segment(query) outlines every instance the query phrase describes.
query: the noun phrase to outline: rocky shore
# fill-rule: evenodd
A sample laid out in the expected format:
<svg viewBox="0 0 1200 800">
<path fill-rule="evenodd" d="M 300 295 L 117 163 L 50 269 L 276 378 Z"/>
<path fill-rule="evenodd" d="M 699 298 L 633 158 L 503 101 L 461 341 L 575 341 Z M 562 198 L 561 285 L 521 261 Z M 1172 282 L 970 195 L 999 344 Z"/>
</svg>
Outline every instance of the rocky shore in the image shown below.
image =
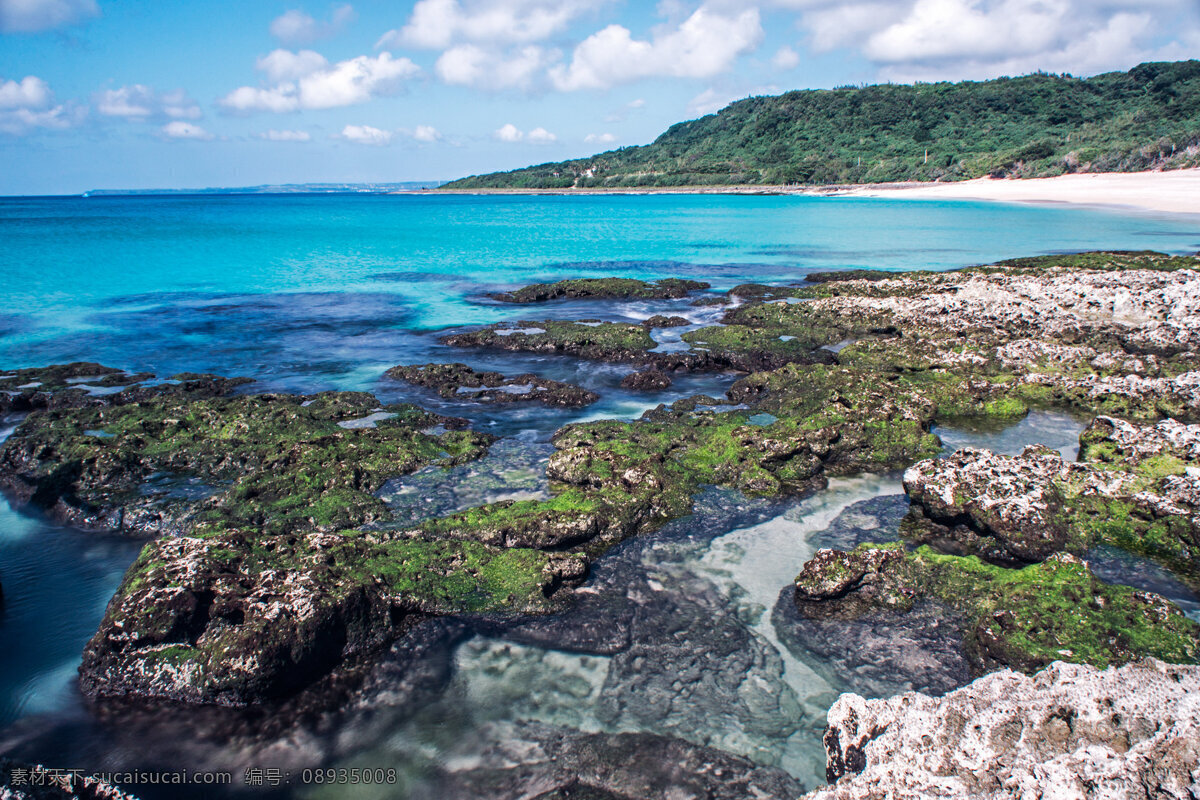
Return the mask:
<svg viewBox="0 0 1200 800">
<path fill-rule="evenodd" d="M 0 376 L 5 413 L 27 414 L 0 449 L 0 483 L 11 498 L 74 526 L 154 537 L 125 576 L 83 658 L 81 686 L 89 696 L 209 705 L 270 706 L 353 673 L 432 618 L 506 623 L 569 607 L 595 560 L 619 543 L 687 515 L 704 487 L 721 487 L 755 497 L 803 496 L 838 476 L 901 471 L 911 505 L 898 540 L 821 550 L 799 572 L 783 624 L 836 631 L 870 618 L 877 632 L 905 619 L 939 631 L 929 654 L 957 650 L 975 677 L 1006 668 L 1031 675 L 1058 661 L 1044 675 L 1142 675 L 1105 669 L 1151 657 L 1180 665 L 1200 661 L 1200 627 L 1161 595 L 1100 580 L 1087 563 L 1091 548 L 1105 544 L 1153 560 L 1191 586 L 1200 585 L 1200 332 L 1200 260 L 1147 253 L 1096 253 L 1027 259 L 945 273 L 828 274 L 796 287 L 744 286 L 698 299 L 725 304 L 720 322 L 683 333 L 684 349 L 662 352 L 650 332 L 675 323 L 668 314 L 643 323 L 549 319 L 487 326 L 446 336 L 453 346 L 563 355 L 637 367 L 629 387 L 654 393 L 685 372 L 721 370 L 743 372 L 723 398 L 699 396 L 659 405 L 636 420 L 574 423 L 557 431 L 546 469 L 548 497 L 487 503 L 407 524 L 396 521 L 379 495 L 386 483 L 416 471 L 469 463 L 487 453 L 495 438 L 414 406 L 386 404 L 367 393 L 331 392 L 305 396 L 257 392 L 243 380 L 183 375 L 164 381 L 88 363 L 19 370 Z M 1090 418 L 1077 463 L 1039 446 L 1012 457 L 969 448 L 940 459 L 939 424 L 1001 426 L 1020 420 L 1032 408 L 1064 409 Z M 483 404 L 530 394 L 555 405 L 583 405 L 587 390 L 526 374 L 511 376 L 433 364 L 391 369 L 388 375 Z M 527 304 L 558 299 L 667 298 L 682 302 L 708 286 L 688 281 L 612 281 L 543 284 L 496 299 Z M 597 779 L 575 783 L 544 777 L 550 796 L 639 796 L 641 784 Z M 889 764 L 901 757 L 849 734 L 835 733 L 843 764 Z M 584 750 L 601 754 L 670 746 L 617 738 L 588 740 Z M 871 706 L 889 732 L 910 730 L 901 713 Z M 1151 666 L 1163 675 L 1194 676 L 1184 667 Z M 750 776 L 761 785 L 784 791 L 776 776 Z M 552 750 L 552 732 L 523 732 Z M 749 766 L 729 762 L 728 775 L 748 775 Z M 1135 707 L 1146 681 L 1129 682 Z M 1050 680 L 1000 672 L 1010 682 Z M 487 782 L 514 780 L 511 773 L 488 773 Z"/>
<path fill-rule="evenodd" d="M 969 797 L 984 800 L 1032 797 L 1193 798 L 1200 789 L 1195 770 L 1200 760 L 1200 716 L 1195 705 L 1200 688 L 1200 667 L 1168 665 L 1152 659 L 1102 671 L 1086 665 L 1056 663 L 1031 677 L 1010 671 L 995 672 L 939 699 L 911 692 L 887 699 L 870 699 L 844 694 L 831 709 L 825 741 L 831 787 L 805 795 L 805 800 L 866 800 Z"/>
</svg>

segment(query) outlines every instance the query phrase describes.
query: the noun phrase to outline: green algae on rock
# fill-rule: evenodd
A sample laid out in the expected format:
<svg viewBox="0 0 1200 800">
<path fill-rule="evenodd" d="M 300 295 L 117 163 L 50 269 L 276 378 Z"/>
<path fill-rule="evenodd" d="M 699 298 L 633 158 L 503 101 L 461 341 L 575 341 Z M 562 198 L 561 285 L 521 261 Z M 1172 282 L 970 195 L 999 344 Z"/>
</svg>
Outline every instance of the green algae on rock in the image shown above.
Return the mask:
<svg viewBox="0 0 1200 800">
<path fill-rule="evenodd" d="M 572 355 L 591 360 L 622 362 L 637 361 L 645 358 L 647 353 L 657 345 L 645 326 L 629 323 L 549 320 L 499 324 L 452 335 L 442 338 L 445 345 Z"/>
<path fill-rule="evenodd" d="M 1150 656 L 1176 663 L 1196 663 L 1200 655 L 1200 628 L 1171 603 L 1157 595 L 1099 581 L 1079 558 L 1062 553 L 1017 570 L 991 565 L 975 557 L 940 554 L 924 546 L 910 553 L 897 544 L 885 546 L 863 545 L 850 552 L 823 550 L 807 563 L 796 580 L 796 603 L 803 614 L 820 617 L 853 618 L 878 607 L 906 613 L 918 599 L 934 599 L 965 615 L 964 646 L 977 675 L 1003 666 L 1031 673 L 1057 660 L 1091 664 L 1101 668 Z"/>
<path fill-rule="evenodd" d="M 164 394 L 193 397 L 215 397 L 227 394 L 236 387 L 253 382 L 246 378 L 225 378 L 207 374 L 183 373 L 166 380 L 157 380 L 151 373 L 133 373 L 92 362 L 74 362 L 47 366 L 0 371 L 0 415 L 50 409 L 125 404 Z"/>
<path fill-rule="evenodd" d="M 29 503 L 62 520 L 83 527 L 145 533 L 185 530 L 192 526 L 221 527 L 257 526 L 270 533 L 300 530 L 333 530 L 360 525 L 387 516 L 386 507 L 374 494 L 388 478 L 434 463 L 448 464 L 474 458 L 486 451 L 492 437 L 468 431 L 451 431 L 435 435 L 425 430 L 456 422 L 411 406 L 380 407 L 375 397 L 364 393 L 325 393 L 309 397 L 270 394 L 198 399 L 164 393 L 136 403 L 44 412 L 29 416 L 0 448 L 0 480 L 18 502 Z M 170 478 L 198 479 L 208 491 L 180 492 L 170 487 Z M 168 478 L 163 490 L 155 479 Z"/>
<path fill-rule="evenodd" d="M 609 277 L 593 279 L 569 279 L 554 283 L 529 285 L 516 290 L 492 294 L 491 298 L 504 302 L 525 304 L 543 302 L 561 298 L 584 299 L 676 299 L 685 297 L 690 293 L 710 288 L 710 284 L 698 281 L 670 278 L 650 281 L 628 278 Z"/>
<path fill-rule="evenodd" d="M 385 372 L 388 377 L 435 389 L 442 398 L 491 403 L 540 402 L 547 405 L 566 407 L 583 407 L 598 400 L 600 395 L 575 385 L 545 378 L 529 373 L 510 376 L 491 371 L 479 372 L 462 363 L 442 364 L 430 364 L 392 367 Z"/>
<path fill-rule="evenodd" d="M 906 537 L 951 552 L 976 554 L 996 564 L 1013 565 L 1039 561 L 1060 550 L 1081 554 L 1097 544 L 1110 544 L 1160 562 L 1192 587 L 1200 586 L 1200 425 L 1185 425 L 1169 419 L 1151 426 L 1101 416 L 1081 436 L 1081 462 L 1065 462 L 1058 452 L 1032 446 L 1017 456 L 1002 456 L 979 450 L 962 449 L 946 460 L 919 462 L 905 473 L 905 487 L 913 507 L 902 528 Z"/>
<path fill-rule="evenodd" d="M 87 646 L 80 671 L 82 689 L 91 696 L 141 696 L 192 703 L 242 705 L 277 700 L 302 689 L 353 660 L 372 655 L 422 617 L 459 612 L 544 612 L 561 583 L 581 580 L 586 570 L 581 558 L 523 549 L 497 549 L 471 542 L 392 539 L 380 532 L 347 531 L 274 535 L 236 530 L 201 536 L 167 537 L 148 544 L 126 575 L 99 628 Z"/>
</svg>

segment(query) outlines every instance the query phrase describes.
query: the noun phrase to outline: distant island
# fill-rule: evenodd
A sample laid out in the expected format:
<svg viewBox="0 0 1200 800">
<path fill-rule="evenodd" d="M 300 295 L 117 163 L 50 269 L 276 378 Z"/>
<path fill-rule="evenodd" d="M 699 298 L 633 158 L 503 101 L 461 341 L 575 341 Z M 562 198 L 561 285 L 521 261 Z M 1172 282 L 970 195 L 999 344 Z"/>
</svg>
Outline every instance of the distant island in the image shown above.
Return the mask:
<svg viewBox="0 0 1200 800">
<path fill-rule="evenodd" d="M 1085 79 L 1044 73 L 979 82 L 944 82 L 796 91 L 734 102 L 715 114 L 674 125 L 649 145 L 625 147 L 589 157 L 464 178 L 443 185 L 443 189 L 578 189 L 777 185 L 796 184 L 816 185 L 967 180 L 984 177 L 1048 177 L 1072 173 L 1132 172 L 1200 166 L 1200 61 L 1145 63 L 1127 72 L 1112 72 Z"/>
</svg>

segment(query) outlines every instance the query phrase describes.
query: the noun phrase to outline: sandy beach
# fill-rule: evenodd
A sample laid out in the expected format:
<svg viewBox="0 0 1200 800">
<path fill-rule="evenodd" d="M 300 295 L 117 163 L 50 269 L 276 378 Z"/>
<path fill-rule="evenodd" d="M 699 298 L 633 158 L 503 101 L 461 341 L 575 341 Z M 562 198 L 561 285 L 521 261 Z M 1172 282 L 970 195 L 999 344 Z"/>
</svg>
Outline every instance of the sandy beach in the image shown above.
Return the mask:
<svg viewBox="0 0 1200 800">
<path fill-rule="evenodd" d="M 996 179 L 986 178 L 950 183 L 901 183 L 807 187 L 776 185 L 729 185 L 717 186 L 536 189 L 438 189 L 419 192 L 400 191 L 394 194 L 418 194 L 430 192 L 479 195 L 531 194 L 536 195 L 585 195 L 706 194 L 848 196 L 927 200 L 969 200 L 1037 204 L 1062 204 L 1133 209 L 1145 211 L 1200 214 L 1200 168 L 1165 172 L 1076 174 L 1040 179 Z"/>
<path fill-rule="evenodd" d="M 994 179 L 986 178 L 954 183 L 919 183 L 839 188 L 835 193 L 841 195 L 903 199 L 981 200 L 1003 202 L 1125 207 L 1149 211 L 1200 214 L 1200 168 L 1165 172 L 1076 174 L 1040 179 Z"/>
</svg>

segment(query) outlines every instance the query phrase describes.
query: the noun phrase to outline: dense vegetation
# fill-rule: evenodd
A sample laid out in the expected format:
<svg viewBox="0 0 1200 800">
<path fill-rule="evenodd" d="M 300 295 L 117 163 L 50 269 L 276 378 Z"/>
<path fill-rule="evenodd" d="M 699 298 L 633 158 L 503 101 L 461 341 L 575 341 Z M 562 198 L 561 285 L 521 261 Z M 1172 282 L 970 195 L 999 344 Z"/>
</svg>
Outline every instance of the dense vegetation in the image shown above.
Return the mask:
<svg viewBox="0 0 1200 800">
<path fill-rule="evenodd" d="M 790 92 L 779 96 L 750 98 L 733 103 L 716 114 L 672 126 L 650 145 L 623 148 L 585 158 L 460 179 L 446 188 L 534 188 L 672 186 L 736 184 L 821 184 L 970 179 L 990 175 L 1001 177 L 1041 177 L 1073 172 L 1125 172 L 1200 165 L 1200 60 L 1171 63 L 1146 63 L 1126 72 L 1115 72 L 1084 79 L 1044 74 L 979 82 L 889 85 Z"/>
</svg>

